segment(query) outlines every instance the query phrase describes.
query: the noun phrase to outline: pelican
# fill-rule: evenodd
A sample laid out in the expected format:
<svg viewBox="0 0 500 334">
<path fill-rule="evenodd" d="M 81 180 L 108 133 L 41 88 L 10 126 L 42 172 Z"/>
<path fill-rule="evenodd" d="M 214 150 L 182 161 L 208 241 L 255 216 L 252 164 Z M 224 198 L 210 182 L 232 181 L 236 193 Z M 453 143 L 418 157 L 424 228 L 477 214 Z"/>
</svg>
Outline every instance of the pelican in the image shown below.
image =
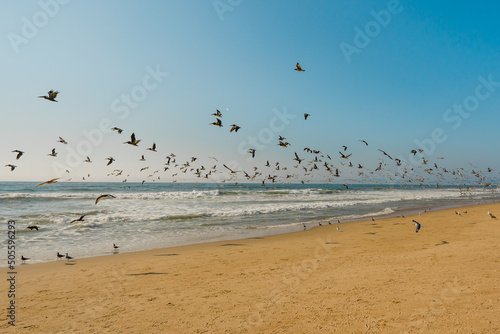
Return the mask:
<svg viewBox="0 0 500 334">
<path fill-rule="evenodd" d="M 85 161 L 83 162 L 92 163 L 91 159 L 87 156 Z"/>
<path fill-rule="evenodd" d="M 18 150 L 14 150 L 11 152 L 16 153 L 17 153 L 16 158 L 16 160 L 19 160 L 24 153 L 23 151 Z"/>
<path fill-rule="evenodd" d="M 222 114 L 217 108 L 216 113 L 210 114 L 217 117 L 222 117 Z"/>
<path fill-rule="evenodd" d="M 296 68 L 293 70 L 303 72 L 306 70 L 303 70 L 298 62 L 297 61 Z"/>
<path fill-rule="evenodd" d="M 297 161 L 300 165 L 301 161 L 305 160 L 304 159 L 300 159 L 297 154 L 298 153 L 294 152 L 295 156 L 295 158 L 293 160 Z"/>
<path fill-rule="evenodd" d="M 221 121 L 218 117 L 215 122 L 208 124 L 210 125 L 214 125 L 219 127 L 223 127 L 223 126 Z"/>
<path fill-rule="evenodd" d="M 304 114 L 304 119 L 307 120 L 307 119 L 310 115 L 311 114 L 305 113 Z"/>
<path fill-rule="evenodd" d="M 110 130 L 115 131 L 117 131 L 118 134 L 121 134 L 123 130 L 117 127 L 114 127 Z"/>
<path fill-rule="evenodd" d="M 341 154 L 341 158 L 346 159 L 348 159 L 352 154 L 353 153 L 346 155 L 345 155 L 341 152 L 339 151 L 340 156 Z"/>
<path fill-rule="evenodd" d="M 116 197 L 110 194 L 102 194 L 104 195 L 100 195 L 97 199 L 96 198 L 95 205 L 98 204 L 99 201 L 104 198 L 116 198 Z"/>
<path fill-rule="evenodd" d="M 80 217 L 80 218 L 72 220 L 70 223 L 71 224 L 78 221 L 84 221 L 84 220 L 83 218 L 87 215 L 83 215 L 81 216 Z"/>
<path fill-rule="evenodd" d="M 154 152 L 158 152 L 156 150 L 156 145 L 154 142 L 151 148 L 148 148 L 146 149 Z"/>
<path fill-rule="evenodd" d="M 47 155 L 49 156 L 56 157 L 57 156 L 57 152 L 56 152 L 55 148 L 53 148 L 51 153 Z"/>
<path fill-rule="evenodd" d="M 142 158 L 138 160 L 140 161 L 146 161 L 145 157 L 144 156 L 143 154 L 141 157 Z"/>
<path fill-rule="evenodd" d="M 37 185 L 35 188 L 41 186 L 45 185 L 46 184 L 53 184 L 58 182 L 56 181 L 60 178 L 55 178 Z"/>
<path fill-rule="evenodd" d="M 60 136 L 58 142 L 62 143 L 63 144 L 67 144 L 67 142 L 61 137 Z"/>
<path fill-rule="evenodd" d="M 138 146 L 136 145 L 142 140 L 136 140 L 135 133 L 132 133 L 130 139 L 131 137 L 130 141 L 124 142 L 124 144 L 129 144 L 134 146 Z"/>
<path fill-rule="evenodd" d="M 255 156 L 255 154 L 256 150 L 252 148 L 251 148 L 246 152 L 250 153 L 252 158 L 256 157 Z"/>
<path fill-rule="evenodd" d="M 232 124 L 231 127 L 230 132 L 234 131 L 237 132 L 241 127 L 235 124 Z"/>
<path fill-rule="evenodd" d="M 59 92 L 58 91 L 50 90 L 47 94 L 46 96 L 38 96 L 39 98 L 43 98 L 50 101 L 55 102 L 59 102 L 55 100 Z"/>
<path fill-rule="evenodd" d="M 108 161 L 107 166 L 108 166 L 115 161 L 115 159 L 111 157 L 106 158 Z"/>
</svg>

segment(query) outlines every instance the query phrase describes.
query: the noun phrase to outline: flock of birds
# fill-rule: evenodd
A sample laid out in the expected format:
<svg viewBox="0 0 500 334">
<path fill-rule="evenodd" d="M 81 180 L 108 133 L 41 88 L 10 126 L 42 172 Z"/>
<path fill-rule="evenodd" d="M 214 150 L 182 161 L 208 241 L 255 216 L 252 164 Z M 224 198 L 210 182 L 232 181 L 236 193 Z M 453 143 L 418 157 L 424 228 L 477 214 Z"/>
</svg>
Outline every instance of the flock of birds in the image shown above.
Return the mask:
<svg viewBox="0 0 500 334">
<path fill-rule="evenodd" d="M 266 159 L 263 165 L 256 164 L 249 170 L 236 170 L 222 163 L 223 170 L 217 167 L 218 159 L 211 156 L 206 158 L 214 160 L 215 164 L 210 167 L 202 162 L 198 157 L 192 157 L 184 161 L 177 161 L 177 155 L 173 153 L 166 155 L 163 165 L 155 170 L 142 180 L 143 185 L 147 179 L 154 181 L 161 179 L 160 172 L 171 172 L 172 182 L 177 182 L 177 177 L 189 173 L 200 179 L 213 179 L 217 183 L 234 182 L 236 186 L 243 177 L 248 182 L 259 182 L 266 187 L 279 182 L 285 183 L 310 182 L 319 179 L 326 179 L 326 183 L 338 183 L 348 191 L 350 183 L 397 183 L 405 187 L 426 186 L 433 184 L 438 187 L 442 184 L 458 184 L 463 195 L 477 188 L 492 188 L 500 181 L 491 168 L 481 170 L 474 166 L 470 171 L 462 167 L 451 169 L 439 166 L 437 161 L 430 162 L 422 148 L 412 148 L 407 152 L 413 156 L 420 155 L 422 165 L 416 166 L 399 159 L 379 148 L 377 150 L 380 154 L 379 160 L 373 168 L 366 167 L 364 163 L 359 161 L 353 162 L 354 157 L 352 152 L 348 152 L 349 148 L 346 144 L 339 146 L 337 160 L 332 153 L 306 147 L 299 154 L 295 149 L 291 154 L 290 161 L 284 163 L 277 161 L 272 163 Z M 133 172 L 122 169 L 115 169 L 107 174 L 108 177 L 125 177 L 120 181 L 125 183 Z M 217 109 L 211 116 L 215 116 L 215 121 L 209 124 L 222 129 L 223 113 Z M 35 188 L 56 183 L 60 180 L 65 181 L 72 181 L 73 177 L 66 178 L 61 176 L 38 184 Z M 288 149 L 293 145 L 283 136 L 279 134 L 276 145 L 284 149 Z M 58 91 L 50 90 L 47 94 L 39 97 L 52 102 L 57 102 Z M 138 147 L 141 142 L 132 132 L 129 139 L 122 144 Z M 17 148 L 12 150 L 16 161 L 20 161 L 26 153 Z M 256 148 L 251 147 L 246 150 L 253 161 L 258 152 Z M 57 160 L 58 152 L 54 146 L 46 155 Z M 110 156 L 104 159 L 108 167 L 119 159 Z M 145 150 L 158 154 L 158 148 L 155 142 Z M 232 123 L 229 132 L 237 133 L 242 127 Z M 96 199 L 95 204 L 105 198 L 115 198 L 110 194 L 103 194 Z M 17 166 L 14 162 L 4 165 L 14 173 Z M 59 136 L 56 142 L 62 145 L 68 145 L 68 141 Z M 82 181 L 88 180 L 91 176 L 90 172 L 85 172 L 85 175 L 79 175 Z M 360 139 L 359 142 L 367 149 L 372 148 L 366 140 Z M 110 129 L 120 135 L 125 131 L 115 126 Z M 93 165 L 93 159 L 88 156 L 81 162 Z M 294 70 L 298 72 L 306 72 L 298 62 Z M 71 220 L 69 224 L 84 220 L 85 215 L 81 215 L 78 219 Z M 417 233 L 423 225 L 413 220 Z M 151 166 L 145 166 L 140 168 L 139 173 L 149 170 Z M 144 162 L 148 159 L 141 153 L 139 161 Z M 348 174 L 340 182 L 336 181 L 345 173 Z M 304 121 L 312 115 L 304 112 Z M 38 226 L 27 226 L 32 230 L 38 230 Z M 57 258 L 62 258 L 58 252 Z M 444 156 L 436 159 L 443 160 Z M 69 177 L 70 170 L 66 170 Z M 113 244 L 114 249 L 119 248 Z M 493 214 L 487 213 L 493 218 Z M 29 258 L 23 258 L 23 262 Z"/>
</svg>

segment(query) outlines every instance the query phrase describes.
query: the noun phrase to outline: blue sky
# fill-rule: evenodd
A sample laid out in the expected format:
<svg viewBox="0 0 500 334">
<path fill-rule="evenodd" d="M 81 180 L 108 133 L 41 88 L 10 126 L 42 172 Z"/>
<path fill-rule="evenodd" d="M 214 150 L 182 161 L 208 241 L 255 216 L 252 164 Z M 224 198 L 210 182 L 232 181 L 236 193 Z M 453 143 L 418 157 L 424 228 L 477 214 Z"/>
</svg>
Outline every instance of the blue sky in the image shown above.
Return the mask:
<svg viewBox="0 0 500 334">
<path fill-rule="evenodd" d="M 291 166 L 294 152 L 309 158 L 302 148 L 309 147 L 330 155 L 334 166 L 341 167 L 338 151 L 346 145 L 353 161 L 375 169 L 382 156 L 379 147 L 393 156 L 409 159 L 410 151 L 422 143 L 425 152 L 419 156 L 451 169 L 459 167 L 498 168 L 500 160 L 498 156 L 500 84 L 499 60 L 500 40 L 499 4 L 490 1 L 474 4 L 468 1 L 233 1 L 83 1 L 44 0 L 9 3 L 0 14 L 2 75 L 2 120 L 0 128 L 4 138 L 0 147 L 0 180 L 46 180 L 57 177 L 60 168 L 71 170 L 62 179 L 81 180 L 90 173 L 92 181 L 120 181 L 124 179 L 106 176 L 115 168 L 124 169 L 132 182 L 146 178 L 138 169 L 149 165 L 152 171 L 162 168 L 166 154 L 175 153 L 180 164 L 194 156 L 206 167 L 213 164 L 211 156 L 242 171 L 269 160 Z M 244 153 L 250 138 L 260 136 L 260 147 L 253 161 Z M 103 132 L 98 126 L 103 120 L 123 129 L 123 134 Z M 59 90 L 58 103 L 36 98 L 51 89 Z M 210 125 L 216 108 L 223 112 L 223 129 Z M 123 144 L 133 131 L 141 142 L 138 148 Z M 89 154 L 94 164 L 71 163 L 72 151 L 77 160 Z M 278 146 L 278 135 L 285 136 L 292 145 L 285 149 Z M 452 106 L 467 103 L 470 111 L 455 112 Z M 26 154 L 16 162 L 13 149 L 21 149 Z M 345 45 L 356 48 L 357 52 L 345 57 Z M 233 122 L 243 127 L 236 133 L 228 133 Z M 154 141 L 158 147 L 158 153 L 145 151 Z M 105 157 L 113 156 L 117 161 L 107 168 Z M 47 156 L 53 147 L 60 153 L 56 158 Z M 366 34 L 361 46 L 356 30 Z M 126 106 L 123 96 L 131 96 L 133 104 Z M 306 72 L 293 71 L 298 61 Z M 57 143 L 59 135 L 68 141 L 68 145 Z M 86 138 L 85 133 L 93 133 L 94 144 Z M 17 167 L 12 173 L 5 164 L 13 164 Z M 375 15 L 386 19 L 384 24 L 377 22 Z M 431 139 L 436 128 L 440 140 Z M 307 121 L 303 119 L 303 112 L 311 115 Z M 164 181 L 172 180 L 160 171 Z M 143 153 L 147 163 L 138 161 Z M 360 138 L 371 144 L 365 148 Z"/>
</svg>

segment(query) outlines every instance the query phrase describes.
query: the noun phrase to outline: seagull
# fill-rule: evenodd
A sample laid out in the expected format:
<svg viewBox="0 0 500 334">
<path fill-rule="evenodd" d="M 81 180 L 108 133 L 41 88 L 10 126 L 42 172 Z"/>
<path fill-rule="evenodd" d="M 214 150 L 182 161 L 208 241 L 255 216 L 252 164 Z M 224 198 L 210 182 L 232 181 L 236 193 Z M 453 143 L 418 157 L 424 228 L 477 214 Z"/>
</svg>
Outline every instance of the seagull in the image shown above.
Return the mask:
<svg viewBox="0 0 500 334">
<path fill-rule="evenodd" d="M 65 255 L 63 255 L 58 252 L 57 251 L 57 256 L 58 260 L 61 258 L 65 257 Z"/>
<path fill-rule="evenodd" d="M 46 96 L 38 96 L 39 98 L 43 98 L 48 100 L 50 101 L 57 102 L 59 102 L 55 100 L 59 92 L 57 91 L 50 90 L 47 94 Z"/>
<path fill-rule="evenodd" d="M 101 195 L 96 199 L 95 204 L 96 205 L 101 199 L 106 198 L 116 198 L 116 197 L 110 194 L 103 194 L 105 195 Z"/>
<path fill-rule="evenodd" d="M 341 231 L 341 230 L 339 226 L 336 227 L 337 231 Z"/>
<path fill-rule="evenodd" d="M 251 148 L 246 152 L 250 153 L 252 158 L 256 157 L 255 156 L 255 154 L 256 150 L 252 148 Z"/>
<path fill-rule="evenodd" d="M 18 150 L 14 150 L 11 152 L 17 153 L 16 160 L 19 160 L 24 153 L 23 151 Z"/>
<path fill-rule="evenodd" d="M 134 146 L 138 146 L 136 145 L 142 140 L 136 140 L 135 135 L 135 133 L 133 133 L 132 132 L 130 141 L 124 142 L 124 144 L 129 144 Z"/>
<path fill-rule="evenodd" d="M 107 166 L 108 166 L 115 161 L 115 159 L 111 157 L 106 158 L 108 161 Z"/>
<path fill-rule="evenodd" d="M 71 224 L 78 221 L 84 221 L 84 219 L 83 218 L 87 215 L 83 215 L 79 218 L 71 221 L 70 224 Z"/>
<path fill-rule="evenodd" d="M 305 113 L 304 114 L 304 119 L 307 120 L 307 119 L 310 115 L 311 114 Z"/>
<path fill-rule="evenodd" d="M 57 151 L 56 153 L 55 148 L 53 148 L 50 154 L 47 155 L 49 156 L 56 157 L 57 155 Z"/>
<path fill-rule="evenodd" d="M 488 215 L 493 219 L 496 219 L 496 215 L 495 217 L 491 212 L 488 211 Z"/>
<path fill-rule="evenodd" d="M 117 127 L 114 127 L 110 130 L 115 131 L 117 131 L 118 134 L 121 134 L 123 130 Z"/>
<path fill-rule="evenodd" d="M 113 247 L 114 249 L 118 249 L 120 247 L 114 244 L 116 243 L 113 243 Z"/>
<path fill-rule="evenodd" d="M 41 186 L 45 185 L 46 184 L 50 184 L 57 183 L 57 180 L 61 178 L 55 178 L 37 185 L 36 187 L 35 185 L 35 188 Z"/>
<path fill-rule="evenodd" d="M 38 231 L 39 230 L 38 226 L 34 225 L 31 225 L 26 228 L 32 230 L 34 229 Z"/>
<path fill-rule="evenodd" d="M 213 125 L 221 127 L 223 127 L 223 126 L 221 121 L 218 117 L 215 122 L 209 124 L 209 125 Z"/>
<path fill-rule="evenodd" d="M 27 258 L 23 256 L 21 256 L 21 259 L 23 263 L 27 260 L 30 260 L 30 258 Z"/>
<path fill-rule="evenodd" d="M 68 261 L 72 259 L 74 258 L 70 256 L 69 256 L 67 252 L 65 256 L 65 257 Z"/>
<path fill-rule="evenodd" d="M 296 68 L 293 70 L 303 72 L 306 70 L 303 70 L 298 62 L 297 61 Z"/>
<path fill-rule="evenodd" d="M 232 124 L 231 127 L 230 132 L 234 131 L 237 132 L 241 127 L 235 124 Z"/>
<path fill-rule="evenodd" d="M 4 166 L 6 167 L 10 167 L 11 171 L 14 171 L 17 166 L 10 164 Z"/>
<path fill-rule="evenodd" d="M 411 222 L 413 222 L 416 227 L 415 233 L 416 232 L 417 234 L 422 226 L 425 226 L 423 225 L 418 222 L 414 220 Z"/>
<path fill-rule="evenodd" d="M 154 142 L 151 148 L 148 148 L 146 149 L 154 152 L 158 152 L 156 150 L 156 145 Z"/>
<path fill-rule="evenodd" d="M 217 108 L 216 113 L 210 114 L 217 117 L 222 117 L 222 114 Z"/>
<path fill-rule="evenodd" d="M 67 142 L 61 137 L 60 136 L 58 142 L 62 143 L 63 144 L 67 144 Z"/>
<path fill-rule="evenodd" d="M 367 147 L 368 145 L 368 143 L 364 140 L 358 140 L 362 142 L 366 145 Z"/>
</svg>

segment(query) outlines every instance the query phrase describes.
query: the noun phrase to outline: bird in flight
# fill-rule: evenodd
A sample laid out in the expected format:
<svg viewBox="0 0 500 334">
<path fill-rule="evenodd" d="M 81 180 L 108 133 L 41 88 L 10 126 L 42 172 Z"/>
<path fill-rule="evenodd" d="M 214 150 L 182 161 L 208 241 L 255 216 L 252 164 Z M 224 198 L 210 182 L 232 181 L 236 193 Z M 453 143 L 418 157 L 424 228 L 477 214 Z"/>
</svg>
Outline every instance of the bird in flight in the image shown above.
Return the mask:
<svg viewBox="0 0 500 334">
<path fill-rule="evenodd" d="M 296 71 L 303 72 L 306 70 L 303 70 L 298 62 L 297 61 L 296 68 L 294 70 Z"/>
<path fill-rule="evenodd" d="M 72 220 L 70 223 L 71 224 L 78 221 L 84 221 L 84 220 L 83 218 L 87 215 L 83 215 L 81 216 L 77 219 Z"/>
<path fill-rule="evenodd" d="M 55 100 L 59 92 L 58 91 L 50 90 L 47 94 L 46 96 L 38 96 L 39 98 L 43 98 L 50 101 L 55 102 L 59 102 Z"/>
<path fill-rule="evenodd" d="M 310 115 L 311 114 L 305 113 L 304 114 L 304 119 L 307 120 L 307 119 Z"/>
<path fill-rule="evenodd" d="M 57 153 L 54 147 L 49 155 L 48 153 L 49 156 L 56 157 L 57 155 Z"/>
<path fill-rule="evenodd" d="M 61 137 L 60 136 L 58 142 L 62 143 L 63 144 L 67 144 L 67 142 Z"/>
<path fill-rule="evenodd" d="M 143 154 L 141 157 L 142 158 L 138 160 L 140 161 L 146 161 L 145 157 L 144 156 Z"/>
<path fill-rule="evenodd" d="M 223 127 L 223 126 L 221 121 L 218 117 L 215 122 L 211 123 L 210 124 L 210 125 L 214 125 L 219 127 Z"/>
<path fill-rule="evenodd" d="M 136 140 L 135 133 L 132 133 L 130 139 L 131 137 L 130 141 L 124 142 L 124 144 L 129 144 L 134 146 L 138 146 L 136 145 L 142 140 Z"/>
<path fill-rule="evenodd" d="M 16 153 L 17 153 L 16 158 L 16 160 L 19 160 L 24 153 L 23 151 L 18 150 L 14 150 L 11 152 Z"/>
<path fill-rule="evenodd" d="M 380 149 L 377 149 L 389 158 L 389 159 L 393 160 L 394 159 L 390 156 L 384 151 Z"/>
<path fill-rule="evenodd" d="M 256 150 L 252 148 L 251 148 L 246 152 L 250 153 L 252 158 L 256 157 L 255 156 L 255 154 Z"/>
<path fill-rule="evenodd" d="M 121 134 L 123 130 L 117 127 L 114 127 L 110 130 L 115 131 L 117 131 L 118 134 Z"/>
<path fill-rule="evenodd" d="M 496 219 L 496 215 L 495 217 L 490 211 L 488 211 L 488 215 L 493 219 Z"/>
<path fill-rule="evenodd" d="M 300 165 L 301 161 L 305 160 L 304 159 L 300 159 L 297 154 L 298 153 L 294 152 L 295 156 L 295 158 L 293 160 L 297 161 Z"/>
<path fill-rule="evenodd" d="M 17 166 L 10 164 L 6 165 L 4 166 L 6 167 L 8 167 L 12 170 L 10 171 L 14 171 Z"/>
<path fill-rule="evenodd" d="M 91 159 L 87 156 L 85 161 L 83 162 L 92 163 Z"/>
<path fill-rule="evenodd" d="M 216 113 L 210 114 L 217 117 L 222 117 L 222 114 L 217 108 Z"/>
<path fill-rule="evenodd" d="M 348 159 L 352 154 L 353 153 L 346 155 L 345 155 L 341 152 L 339 150 L 339 152 L 341 156 L 341 158 L 346 159 Z"/>
<path fill-rule="evenodd" d="M 96 206 L 100 200 L 106 198 L 116 198 L 116 197 L 110 194 L 102 194 L 104 195 L 101 195 L 96 199 L 95 204 Z"/>
<path fill-rule="evenodd" d="M 112 157 L 109 157 L 105 159 L 109 160 L 108 161 L 107 166 L 108 166 L 116 160 Z"/>
<path fill-rule="evenodd" d="M 154 142 L 151 148 L 148 148 L 146 149 L 154 152 L 158 152 L 156 150 L 156 145 Z"/>
<path fill-rule="evenodd" d="M 367 147 L 368 145 L 368 143 L 364 140 L 358 140 L 362 142 L 366 145 Z"/>
<path fill-rule="evenodd" d="M 41 186 L 48 184 L 53 184 L 58 182 L 56 181 L 60 178 L 55 178 L 37 185 L 35 188 Z"/>
<path fill-rule="evenodd" d="M 237 132 L 241 127 L 235 124 L 232 124 L 231 127 L 230 132 L 234 131 Z"/>
<path fill-rule="evenodd" d="M 425 225 L 421 224 L 418 222 L 414 220 L 411 222 L 413 222 L 416 227 L 416 228 L 415 232 L 418 233 L 422 226 L 423 226 Z"/>
<path fill-rule="evenodd" d="M 34 225 L 31 225 L 26 228 L 32 230 L 34 229 L 38 231 L 39 230 L 38 226 Z"/>
</svg>

